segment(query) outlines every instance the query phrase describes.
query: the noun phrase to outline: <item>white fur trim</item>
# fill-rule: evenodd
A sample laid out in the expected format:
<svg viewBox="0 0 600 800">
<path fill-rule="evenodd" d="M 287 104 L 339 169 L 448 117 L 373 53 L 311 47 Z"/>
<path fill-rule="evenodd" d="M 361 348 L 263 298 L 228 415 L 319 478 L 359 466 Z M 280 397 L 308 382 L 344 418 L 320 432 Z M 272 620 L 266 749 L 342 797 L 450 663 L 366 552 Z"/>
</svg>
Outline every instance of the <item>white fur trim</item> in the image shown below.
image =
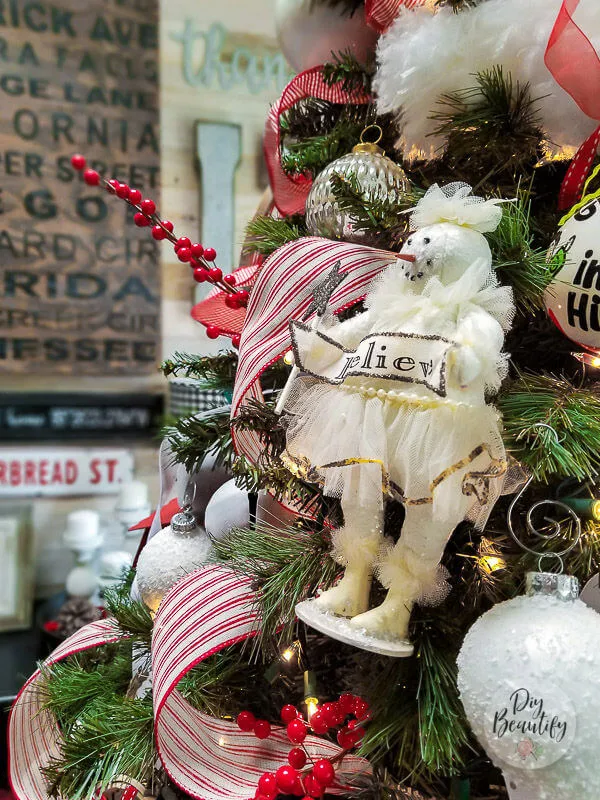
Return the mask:
<svg viewBox="0 0 600 800">
<path fill-rule="evenodd" d="M 332 557 L 343 566 L 366 564 L 372 564 L 376 559 L 382 544 L 382 534 L 378 531 L 363 531 L 355 527 L 345 526 L 334 531 L 332 535 Z"/>
<path fill-rule="evenodd" d="M 562 0 L 489 0 L 456 14 L 449 8 L 441 8 L 435 15 L 424 9 L 401 12 L 391 29 L 380 39 L 378 50 L 379 66 L 374 84 L 380 113 L 394 112 L 400 123 L 402 144 L 406 153 L 416 150 L 431 157 L 446 145 L 444 139 L 432 134 L 437 125 L 430 118 L 442 94 L 474 86 L 474 73 L 499 65 L 522 84 L 529 82 L 531 98 L 538 99 L 536 107 L 548 138 L 559 147 L 578 147 L 598 124 L 582 112 L 572 98 L 554 80 L 543 61 L 546 46 Z M 590 39 L 596 50 L 600 52 L 600 17 L 597 0 L 582 0 L 574 18 Z"/>
</svg>

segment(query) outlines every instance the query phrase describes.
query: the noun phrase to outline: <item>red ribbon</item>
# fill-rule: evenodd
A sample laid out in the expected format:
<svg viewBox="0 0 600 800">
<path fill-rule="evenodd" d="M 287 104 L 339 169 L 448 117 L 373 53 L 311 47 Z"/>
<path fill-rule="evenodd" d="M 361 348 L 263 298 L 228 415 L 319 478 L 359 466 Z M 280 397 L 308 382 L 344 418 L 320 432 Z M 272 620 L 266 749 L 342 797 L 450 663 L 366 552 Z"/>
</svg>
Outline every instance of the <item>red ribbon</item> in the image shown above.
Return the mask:
<svg viewBox="0 0 600 800">
<path fill-rule="evenodd" d="M 593 119 L 600 120 L 600 59 L 589 39 L 573 19 L 573 15 L 579 4 L 579 0 L 564 0 L 561 7 L 549 39 L 544 59 L 547 67 L 559 85 L 568 92 L 585 114 Z M 559 210 L 571 208 L 580 198 L 581 191 L 600 141 L 600 126 L 582 145 L 572 162 L 562 185 L 559 197 Z"/>
<path fill-rule="evenodd" d="M 284 90 L 278 102 L 272 106 L 266 122 L 263 147 L 275 205 L 278 211 L 284 216 L 304 212 L 305 203 L 312 183 L 311 177 L 307 175 L 287 175 L 281 165 L 281 148 L 280 119 L 282 115 L 301 100 L 311 97 L 333 103 L 346 103 L 363 104 L 369 102 L 371 98 L 368 93 L 361 91 L 347 92 L 343 90 L 340 84 L 330 86 L 325 83 L 321 66 L 317 66 L 301 73 L 291 80 Z"/>
<path fill-rule="evenodd" d="M 279 101 L 273 105 L 266 122 L 263 147 L 273 193 L 275 207 L 284 216 L 304 212 L 305 203 L 313 180 L 309 175 L 287 175 L 281 167 L 281 148 L 280 119 L 283 114 L 302 99 L 312 97 L 332 103 L 351 104 L 362 104 L 370 102 L 372 98 L 366 91 L 345 92 L 340 84 L 328 86 L 323 79 L 322 66 L 317 66 L 301 73 L 291 80 L 284 90 Z M 402 8 L 413 9 L 423 5 L 427 0 L 365 0 L 365 16 L 368 24 L 380 33 L 386 32 Z"/>
<path fill-rule="evenodd" d="M 286 761 L 290 746 L 285 728 L 276 725 L 267 741 L 257 740 L 253 734 L 241 732 L 235 723 L 199 712 L 186 701 L 177 689 L 180 680 L 196 665 L 236 643 L 255 636 L 261 623 L 250 579 L 221 565 L 211 565 L 200 569 L 181 579 L 167 594 L 159 608 L 154 622 L 152 640 L 152 670 L 156 744 L 162 764 L 172 781 L 192 797 L 204 800 L 244 800 L 254 796 L 259 778 L 265 771 L 273 771 Z M 45 706 L 40 686 L 47 674 L 39 668 L 25 685 L 12 707 L 8 728 L 9 750 L 9 777 L 16 800 L 50 800 L 44 771 L 51 761 L 60 756 L 62 736 L 57 722 Z M 124 638 L 112 620 L 102 620 L 86 626 L 60 645 L 45 662 L 45 669 L 65 658 Z M 304 743 L 311 759 L 341 758 L 341 748 L 326 739 L 308 735 Z M 344 780 L 370 772 L 369 762 L 353 754 L 346 754 L 341 765 Z"/>
<path fill-rule="evenodd" d="M 409 9 L 415 8 L 423 5 L 426 0 L 366 0 L 365 7 L 365 12 L 367 23 L 380 33 L 384 33 L 391 25 L 397 16 L 402 7 Z"/>
</svg>

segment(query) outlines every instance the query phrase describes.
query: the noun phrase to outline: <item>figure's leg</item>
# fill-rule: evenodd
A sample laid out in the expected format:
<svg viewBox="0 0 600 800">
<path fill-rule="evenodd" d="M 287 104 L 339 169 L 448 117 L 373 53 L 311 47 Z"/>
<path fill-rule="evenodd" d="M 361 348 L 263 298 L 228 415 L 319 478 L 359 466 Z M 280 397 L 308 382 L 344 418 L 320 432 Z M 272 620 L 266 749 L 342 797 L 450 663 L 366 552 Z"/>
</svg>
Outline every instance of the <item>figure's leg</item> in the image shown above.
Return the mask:
<svg viewBox="0 0 600 800">
<path fill-rule="evenodd" d="M 447 542 L 456 526 L 465 516 L 470 503 L 469 498 L 465 498 L 460 508 L 456 510 L 453 516 L 443 520 L 434 520 L 432 506 L 428 504 L 407 507 L 405 520 L 400 539 L 393 549 L 383 556 L 378 565 L 378 576 L 381 582 L 389 591 L 382 605 L 351 620 L 351 624 L 374 635 L 394 640 L 406 640 L 408 636 L 408 627 L 413 605 L 420 596 L 435 583 L 439 564 Z"/>
<path fill-rule="evenodd" d="M 382 545 L 382 511 L 379 503 L 367 509 L 350 500 L 342 500 L 345 525 L 334 531 L 332 536 L 333 548 L 332 556 L 345 567 L 345 574 L 339 583 L 319 596 L 315 601 L 319 607 L 345 617 L 353 617 L 366 611 L 369 606 L 369 597 L 374 566 Z"/>
</svg>

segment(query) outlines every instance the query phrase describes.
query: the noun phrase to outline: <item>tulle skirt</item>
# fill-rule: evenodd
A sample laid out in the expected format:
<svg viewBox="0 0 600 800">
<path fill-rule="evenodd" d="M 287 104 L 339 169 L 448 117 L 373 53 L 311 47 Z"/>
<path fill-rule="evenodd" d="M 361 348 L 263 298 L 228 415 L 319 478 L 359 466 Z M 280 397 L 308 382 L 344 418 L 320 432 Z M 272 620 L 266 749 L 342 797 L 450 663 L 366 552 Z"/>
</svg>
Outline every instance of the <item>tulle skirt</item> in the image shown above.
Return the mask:
<svg viewBox="0 0 600 800">
<path fill-rule="evenodd" d="M 302 379 L 296 381 L 296 387 L 288 402 L 287 459 L 304 478 L 321 483 L 325 494 L 362 507 L 381 505 L 384 493 L 393 496 L 408 504 L 431 504 L 434 519 L 463 518 L 465 505 L 469 508 L 465 516 L 482 529 L 502 488 L 506 471 L 506 456 L 500 432 L 498 411 L 491 405 L 474 406 L 435 398 L 430 399 L 404 392 L 360 390 L 358 386 L 338 386 Z"/>
</svg>

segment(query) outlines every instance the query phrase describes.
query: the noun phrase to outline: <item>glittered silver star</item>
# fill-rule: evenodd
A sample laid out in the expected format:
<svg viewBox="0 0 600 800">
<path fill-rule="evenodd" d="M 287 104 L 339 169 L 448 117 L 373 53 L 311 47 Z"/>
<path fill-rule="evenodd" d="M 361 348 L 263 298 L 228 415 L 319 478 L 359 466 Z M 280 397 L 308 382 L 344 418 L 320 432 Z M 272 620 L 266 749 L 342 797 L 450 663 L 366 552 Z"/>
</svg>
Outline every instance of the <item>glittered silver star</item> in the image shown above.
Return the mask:
<svg viewBox="0 0 600 800">
<path fill-rule="evenodd" d="M 340 274 L 341 261 L 337 261 L 334 265 L 326 278 L 315 287 L 313 294 L 313 300 L 307 310 L 305 319 L 316 312 L 319 318 L 325 314 L 330 299 L 336 288 L 344 281 L 347 276 L 346 274 Z"/>
</svg>

